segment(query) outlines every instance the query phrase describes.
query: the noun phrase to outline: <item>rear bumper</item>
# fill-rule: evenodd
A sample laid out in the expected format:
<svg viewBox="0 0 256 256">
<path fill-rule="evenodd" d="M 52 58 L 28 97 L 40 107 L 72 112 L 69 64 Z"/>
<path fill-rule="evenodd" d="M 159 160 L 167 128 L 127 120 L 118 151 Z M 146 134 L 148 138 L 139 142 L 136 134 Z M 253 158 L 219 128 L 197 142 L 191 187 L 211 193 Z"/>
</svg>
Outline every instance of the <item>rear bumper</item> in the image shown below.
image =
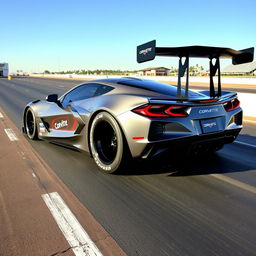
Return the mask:
<svg viewBox="0 0 256 256">
<path fill-rule="evenodd" d="M 238 135 L 242 128 L 235 129 L 229 130 L 207 134 L 198 135 L 181 138 L 165 141 L 151 143 L 146 146 L 142 154 L 141 153 L 141 158 L 145 159 L 154 157 L 167 151 L 174 152 L 179 152 L 179 151 L 183 152 L 185 151 L 192 154 L 201 151 L 203 152 L 211 150 L 216 150 L 220 148 L 225 144 L 232 143 L 236 139 Z"/>
</svg>

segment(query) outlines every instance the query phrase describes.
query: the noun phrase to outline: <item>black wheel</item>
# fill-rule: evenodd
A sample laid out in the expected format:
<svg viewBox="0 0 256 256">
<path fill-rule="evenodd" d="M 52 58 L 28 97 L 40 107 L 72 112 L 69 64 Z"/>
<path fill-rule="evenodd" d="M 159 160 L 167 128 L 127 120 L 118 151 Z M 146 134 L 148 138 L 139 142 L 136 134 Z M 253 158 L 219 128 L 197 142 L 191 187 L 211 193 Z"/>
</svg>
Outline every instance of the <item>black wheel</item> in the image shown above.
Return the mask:
<svg viewBox="0 0 256 256">
<path fill-rule="evenodd" d="M 38 139 L 37 127 L 36 125 L 35 116 L 32 110 L 33 109 L 28 108 L 25 113 L 24 120 L 24 127 L 27 135 L 30 139 L 34 140 Z"/>
<path fill-rule="evenodd" d="M 127 162 L 128 150 L 121 130 L 117 122 L 109 113 L 105 112 L 101 112 L 96 115 L 92 123 L 90 131 L 90 146 L 92 155 L 99 169 L 107 173 L 113 173 L 121 169 Z"/>
</svg>

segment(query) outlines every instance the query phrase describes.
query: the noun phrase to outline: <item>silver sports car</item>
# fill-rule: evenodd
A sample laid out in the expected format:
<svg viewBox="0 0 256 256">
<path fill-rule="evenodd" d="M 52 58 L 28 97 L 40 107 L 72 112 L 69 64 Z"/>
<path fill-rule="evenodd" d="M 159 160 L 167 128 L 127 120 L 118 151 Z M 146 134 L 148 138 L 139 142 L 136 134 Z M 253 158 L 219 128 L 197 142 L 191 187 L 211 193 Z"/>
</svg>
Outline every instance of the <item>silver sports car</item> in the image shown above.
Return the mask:
<svg viewBox="0 0 256 256">
<path fill-rule="evenodd" d="M 42 139 L 90 153 L 99 168 L 109 174 L 123 168 L 129 159 L 138 158 L 151 158 L 164 152 L 181 150 L 196 154 L 203 152 L 213 152 L 222 148 L 224 144 L 234 142 L 242 127 L 242 111 L 236 93 L 221 91 L 219 84 L 218 91 L 210 88 L 210 91 L 195 92 L 188 89 L 188 85 L 183 89 L 180 83 L 176 86 L 163 83 L 135 78 L 116 78 L 85 82 L 73 88 L 59 98 L 56 94 L 49 95 L 45 100 L 37 100 L 30 103 L 24 108 L 24 131 L 30 139 Z M 193 49 L 188 49 L 188 52 L 193 52 Z"/>
</svg>

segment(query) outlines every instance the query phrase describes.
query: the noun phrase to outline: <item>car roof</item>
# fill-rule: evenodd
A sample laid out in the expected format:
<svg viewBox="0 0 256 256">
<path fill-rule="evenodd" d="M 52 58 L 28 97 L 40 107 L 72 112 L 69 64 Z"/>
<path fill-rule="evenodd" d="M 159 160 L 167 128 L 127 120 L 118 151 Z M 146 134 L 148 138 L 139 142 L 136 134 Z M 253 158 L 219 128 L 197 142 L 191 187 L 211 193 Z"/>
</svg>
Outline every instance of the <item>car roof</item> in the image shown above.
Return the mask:
<svg viewBox="0 0 256 256">
<path fill-rule="evenodd" d="M 110 78 L 102 79 L 94 80 L 94 82 L 102 82 L 109 83 L 118 84 L 123 82 L 123 83 L 131 81 L 132 83 L 132 81 L 136 83 L 136 81 L 148 81 L 148 80 L 132 77 L 120 77 L 116 78 Z"/>
<path fill-rule="evenodd" d="M 146 90 L 164 95 L 169 96 L 176 97 L 177 93 L 177 87 L 173 85 L 152 80 L 148 80 L 144 79 L 129 77 L 123 77 L 121 78 L 112 78 L 102 79 L 94 81 L 92 82 L 99 83 L 106 83 L 118 87 L 118 85 L 128 86 L 134 88 L 145 90 Z M 200 94 L 195 92 L 189 91 L 188 96 L 192 98 L 196 98 L 203 95 Z M 182 91 L 184 95 L 184 90 L 182 87 Z"/>
<path fill-rule="evenodd" d="M 111 84 L 116 86 L 121 85 L 123 85 L 136 88 L 149 90 L 152 91 L 159 92 L 158 90 L 161 88 L 167 88 L 175 91 L 176 93 L 177 87 L 173 85 L 152 80 L 136 78 L 132 77 L 121 77 L 119 78 L 109 78 L 91 81 L 88 81 L 88 83 L 93 82 L 98 83 L 96 82 L 102 83 L 106 83 Z"/>
</svg>

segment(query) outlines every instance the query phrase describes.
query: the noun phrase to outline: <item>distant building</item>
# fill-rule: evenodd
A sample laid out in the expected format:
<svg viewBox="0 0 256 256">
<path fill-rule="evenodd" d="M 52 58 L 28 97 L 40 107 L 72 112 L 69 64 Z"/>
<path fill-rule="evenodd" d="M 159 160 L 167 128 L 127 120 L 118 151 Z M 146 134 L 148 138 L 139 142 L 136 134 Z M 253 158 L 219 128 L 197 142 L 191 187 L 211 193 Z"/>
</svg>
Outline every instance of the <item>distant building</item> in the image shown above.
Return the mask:
<svg viewBox="0 0 256 256">
<path fill-rule="evenodd" d="M 222 74 L 238 74 L 236 75 L 255 74 L 256 76 L 256 61 L 248 63 L 243 64 L 235 65 L 232 65 L 232 64 L 224 68 L 223 67 Z"/>
<path fill-rule="evenodd" d="M 0 63 L 0 77 L 8 77 L 9 71 L 8 63 Z"/>
<path fill-rule="evenodd" d="M 168 76 L 170 72 L 170 69 L 163 67 L 151 67 L 153 68 L 148 68 L 140 70 L 137 72 L 139 76 Z"/>
</svg>

